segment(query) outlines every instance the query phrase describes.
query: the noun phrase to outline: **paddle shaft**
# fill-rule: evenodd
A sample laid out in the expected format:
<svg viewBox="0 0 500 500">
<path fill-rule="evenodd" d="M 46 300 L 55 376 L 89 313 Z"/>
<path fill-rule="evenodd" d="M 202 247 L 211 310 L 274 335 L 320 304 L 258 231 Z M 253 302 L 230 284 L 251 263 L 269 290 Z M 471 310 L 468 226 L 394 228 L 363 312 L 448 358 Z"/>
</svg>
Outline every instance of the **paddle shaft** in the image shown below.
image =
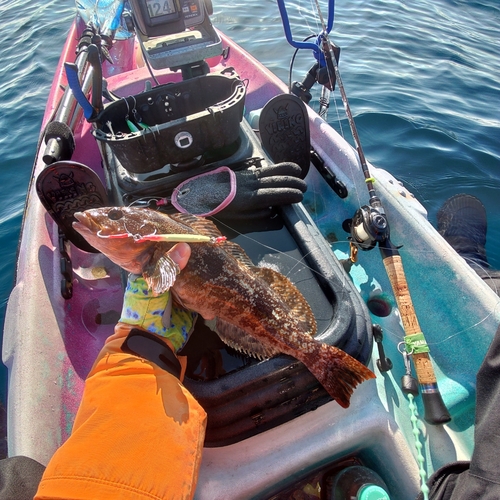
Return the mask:
<svg viewBox="0 0 500 500">
<path fill-rule="evenodd" d="M 89 115 L 102 109 L 102 72 L 98 48 L 91 41 L 92 28 L 88 28 L 81 36 L 77 45 L 75 62 L 71 63 L 72 73 L 67 73 L 68 84 L 60 101 L 52 122 L 60 124 L 71 135 L 79 116 L 77 104 L 83 103 L 82 110 Z M 42 158 L 47 165 L 60 160 L 67 160 L 71 158 L 71 154 L 64 157 L 61 143 L 63 138 L 57 135 L 46 136 L 46 147 Z M 85 109 L 86 96 L 92 87 L 93 104 L 87 103 L 89 110 Z"/>
<path fill-rule="evenodd" d="M 417 335 L 422 333 L 415 311 L 409 290 L 401 258 L 397 250 L 389 252 L 381 246 L 381 251 L 384 265 L 394 293 L 405 332 L 407 336 Z M 434 425 L 443 424 L 450 421 L 451 417 L 441 397 L 433 367 L 428 352 L 412 353 L 418 382 L 420 386 L 424 408 L 424 417 L 427 422 Z"/>
</svg>

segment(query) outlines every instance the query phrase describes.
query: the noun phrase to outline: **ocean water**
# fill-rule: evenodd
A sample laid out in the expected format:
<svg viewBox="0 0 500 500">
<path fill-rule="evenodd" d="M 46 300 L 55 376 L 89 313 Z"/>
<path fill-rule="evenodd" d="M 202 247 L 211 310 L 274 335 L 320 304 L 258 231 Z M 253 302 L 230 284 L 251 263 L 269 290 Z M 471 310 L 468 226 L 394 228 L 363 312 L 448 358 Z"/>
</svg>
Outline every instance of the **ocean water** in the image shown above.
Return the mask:
<svg viewBox="0 0 500 500">
<path fill-rule="evenodd" d="M 340 69 L 365 155 L 371 163 L 387 170 L 406 185 L 427 209 L 432 223 L 440 206 L 451 195 L 462 192 L 480 197 L 488 212 L 488 256 L 493 267 L 500 268 L 500 219 L 497 215 L 500 207 L 500 48 L 499 42 L 500 4 L 497 0 L 349 0 L 337 0 L 332 40 L 341 47 Z M 0 39 L 0 245 L 0 322 L 3 326 L 6 304 L 14 281 L 16 252 L 24 205 L 46 99 L 56 65 L 74 13 L 74 3 L 69 0 L 35 0 L 28 2 L 2 0 L 0 4 L 2 35 Z M 275 0 L 214 0 L 213 23 L 260 60 L 282 79 L 288 82 L 289 66 L 293 50 L 286 42 Z M 296 0 L 288 6 L 294 37 L 299 40 L 319 31 L 314 1 Z M 341 100 L 336 91 L 332 98 L 328 117 L 333 126 L 352 143 Z M 302 53 L 294 63 L 293 80 L 302 80 L 312 63 L 310 53 Z M 6 383 L 3 369 L 0 398 L 5 401 Z M 326 16 L 325 0 L 319 2 Z"/>
</svg>

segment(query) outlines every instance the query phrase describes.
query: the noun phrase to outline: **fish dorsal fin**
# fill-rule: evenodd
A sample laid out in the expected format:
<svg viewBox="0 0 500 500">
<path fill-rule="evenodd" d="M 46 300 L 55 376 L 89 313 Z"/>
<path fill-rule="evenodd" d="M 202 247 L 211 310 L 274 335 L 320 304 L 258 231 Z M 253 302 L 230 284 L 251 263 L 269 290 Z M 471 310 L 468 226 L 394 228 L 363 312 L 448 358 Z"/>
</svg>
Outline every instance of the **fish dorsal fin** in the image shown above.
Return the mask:
<svg viewBox="0 0 500 500">
<path fill-rule="evenodd" d="M 290 310 L 290 314 L 294 316 L 301 325 L 303 329 L 304 333 L 314 337 L 317 330 L 315 318 L 309 305 L 296 287 L 286 277 L 270 268 L 260 268 L 249 264 L 249 271 L 258 278 L 265 282 Z M 277 355 L 281 352 L 271 346 L 264 346 L 261 341 L 252 337 L 242 329 L 217 317 L 215 330 L 223 342 L 232 348 L 246 354 L 259 359 L 265 359 Z"/>
<path fill-rule="evenodd" d="M 229 241 L 225 241 L 220 245 L 225 251 L 238 261 L 239 264 L 246 268 L 251 269 L 255 268 L 254 264 L 245 252 L 241 247 L 241 246 L 235 243 Z"/>
<path fill-rule="evenodd" d="M 265 281 L 270 287 L 290 309 L 292 314 L 303 324 L 305 333 L 314 337 L 317 331 L 316 321 L 313 313 L 308 303 L 300 292 L 290 280 L 280 273 L 266 267 L 257 267 L 253 266 L 251 270 L 261 279 Z"/>
<path fill-rule="evenodd" d="M 219 318 L 216 318 L 215 325 L 208 324 L 218 335 L 224 343 L 235 350 L 256 358 L 261 360 L 269 358 L 279 354 L 281 352 L 270 346 L 266 346 L 260 341 L 249 335 L 242 329 L 230 323 Z"/>
<path fill-rule="evenodd" d="M 217 238 L 223 235 L 221 233 L 213 222 L 205 218 L 196 216 L 189 214 L 179 213 L 168 215 L 174 221 L 189 227 L 198 233 L 207 236 Z"/>
<path fill-rule="evenodd" d="M 179 213 L 168 216 L 175 221 L 187 226 L 199 233 L 208 236 L 217 238 L 223 235 L 213 222 L 207 219 L 189 214 Z M 218 246 L 238 261 L 242 266 L 249 268 L 255 265 L 241 247 L 241 246 L 235 243 L 226 240 L 217 243 Z"/>
</svg>

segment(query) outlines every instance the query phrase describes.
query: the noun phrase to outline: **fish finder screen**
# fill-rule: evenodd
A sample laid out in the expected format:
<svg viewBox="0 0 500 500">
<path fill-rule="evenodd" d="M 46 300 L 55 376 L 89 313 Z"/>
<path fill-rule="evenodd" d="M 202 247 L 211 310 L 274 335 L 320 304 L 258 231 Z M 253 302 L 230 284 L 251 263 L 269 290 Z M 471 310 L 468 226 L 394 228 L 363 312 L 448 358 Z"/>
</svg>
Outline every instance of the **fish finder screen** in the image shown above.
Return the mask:
<svg viewBox="0 0 500 500">
<path fill-rule="evenodd" d="M 174 0 L 146 0 L 147 9 L 149 14 L 150 18 L 155 18 L 161 16 L 172 14 L 176 13 L 175 5 L 174 4 Z"/>
</svg>

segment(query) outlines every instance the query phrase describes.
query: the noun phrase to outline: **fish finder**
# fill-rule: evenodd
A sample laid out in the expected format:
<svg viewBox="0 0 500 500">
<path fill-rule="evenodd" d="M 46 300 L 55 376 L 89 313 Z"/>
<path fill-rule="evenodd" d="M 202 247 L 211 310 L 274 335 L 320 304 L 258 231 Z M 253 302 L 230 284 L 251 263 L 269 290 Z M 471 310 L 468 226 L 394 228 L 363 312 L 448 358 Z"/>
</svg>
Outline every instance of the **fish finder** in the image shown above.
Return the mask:
<svg viewBox="0 0 500 500">
<path fill-rule="evenodd" d="M 169 34 L 179 33 L 189 28 L 203 23 L 205 15 L 205 4 L 204 0 L 131 0 L 134 18 L 141 33 L 149 38 Z"/>
<path fill-rule="evenodd" d="M 222 43 L 211 23 L 209 17 L 212 12 L 211 0 L 129 0 L 135 29 L 140 41 L 143 52 L 154 69 L 181 67 L 222 53 Z"/>
</svg>

